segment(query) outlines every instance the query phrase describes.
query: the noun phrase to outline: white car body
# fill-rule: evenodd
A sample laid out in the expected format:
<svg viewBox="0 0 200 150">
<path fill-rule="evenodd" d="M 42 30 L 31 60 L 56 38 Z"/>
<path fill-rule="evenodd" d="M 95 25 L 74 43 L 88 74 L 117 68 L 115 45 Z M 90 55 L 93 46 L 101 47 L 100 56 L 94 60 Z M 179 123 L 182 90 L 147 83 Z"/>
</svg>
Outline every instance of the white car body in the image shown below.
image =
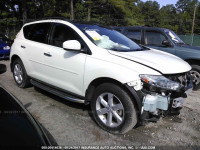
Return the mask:
<svg viewBox="0 0 200 150">
<path fill-rule="evenodd" d="M 23 30 L 20 31 L 15 40 L 11 50 L 10 59 L 14 54 L 20 57 L 24 63 L 28 75 L 34 78 L 39 78 L 40 80 L 59 87 L 68 91 L 75 93 L 79 95 L 84 96 L 89 85 L 92 81 L 98 78 L 105 77 L 109 78 L 114 79 L 122 83 L 122 84 L 140 80 L 139 76 L 140 74 L 161 75 L 161 73 L 166 74 L 170 74 L 186 72 L 191 70 L 191 66 L 187 63 L 181 59 L 173 55 L 153 49 L 147 52 L 146 51 L 138 52 L 118 52 L 110 51 L 98 47 L 87 38 L 77 27 L 72 24 L 65 21 L 51 20 L 51 22 L 55 22 L 59 22 L 68 26 L 74 29 L 83 39 L 88 45 L 93 55 L 79 54 L 49 45 L 36 42 L 25 39 L 23 35 Z M 51 59 L 50 61 L 42 54 L 46 52 L 54 55 L 53 62 Z M 22 41 L 24 46 L 30 45 L 30 49 L 24 51 L 21 47 Z M 38 21 L 33 23 L 50 22 L 49 20 L 45 21 Z M 73 55 L 70 59 L 66 57 Z M 61 51 L 55 51 L 55 48 Z M 148 66 L 152 68 L 146 67 Z M 67 65 L 72 64 L 74 65 Z"/>
</svg>

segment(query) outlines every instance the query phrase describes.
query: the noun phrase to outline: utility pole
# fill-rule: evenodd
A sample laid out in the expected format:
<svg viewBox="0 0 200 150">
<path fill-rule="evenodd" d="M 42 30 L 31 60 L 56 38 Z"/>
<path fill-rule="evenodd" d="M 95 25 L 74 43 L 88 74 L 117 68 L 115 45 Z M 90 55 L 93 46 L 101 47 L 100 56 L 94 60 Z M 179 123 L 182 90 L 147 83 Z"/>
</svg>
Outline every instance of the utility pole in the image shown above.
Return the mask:
<svg viewBox="0 0 200 150">
<path fill-rule="evenodd" d="M 192 28 L 191 36 L 192 34 L 192 40 L 191 45 L 193 45 L 194 33 L 195 20 L 197 7 L 198 5 L 198 3 L 196 4 L 195 5 L 193 17 Z"/>
</svg>

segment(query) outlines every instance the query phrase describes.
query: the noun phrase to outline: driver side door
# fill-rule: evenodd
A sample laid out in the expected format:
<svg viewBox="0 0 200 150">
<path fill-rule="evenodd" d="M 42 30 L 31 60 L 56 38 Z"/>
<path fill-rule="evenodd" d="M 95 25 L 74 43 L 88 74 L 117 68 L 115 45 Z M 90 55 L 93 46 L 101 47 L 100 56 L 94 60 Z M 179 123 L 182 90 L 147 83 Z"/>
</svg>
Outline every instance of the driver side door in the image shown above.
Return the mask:
<svg viewBox="0 0 200 150">
<path fill-rule="evenodd" d="M 47 83 L 72 94 L 75 93 L 78 95 L 82 96 L 83 83 L 84 75 L 84 68 L 87 55 L 88 54 L 83 51 L 76 51 L 64 50 L 63 47 L 63 43 L 68 40 L 76 40 L 80 42 L 81 43 L 83 42 L 82 38 L 70 27 L 64 24 L 58 23 L 54 23 L 49 39 L 48 51 L 47 49 L 44 56 L 44 57 L 46 80 Z"/>
</svg>

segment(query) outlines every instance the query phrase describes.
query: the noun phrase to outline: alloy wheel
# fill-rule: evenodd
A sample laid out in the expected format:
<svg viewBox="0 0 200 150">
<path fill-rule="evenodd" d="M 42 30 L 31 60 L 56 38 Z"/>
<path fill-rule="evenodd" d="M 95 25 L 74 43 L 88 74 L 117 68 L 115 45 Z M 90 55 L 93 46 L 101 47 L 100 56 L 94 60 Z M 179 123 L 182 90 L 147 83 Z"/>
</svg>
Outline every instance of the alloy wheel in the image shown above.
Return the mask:
<svg viewBox="0 0 200 150">
<path fill-rule="evenodd" d="M 120 100 L 114 94 L 110 93 L 104 93 L 100 95 L 99 95 L 96 102 L 96 111 L 99 118 L 106 126 L 111 127 L 117 127 L 121 125 L 124 119 L 124 108 Z"/>
</svg>

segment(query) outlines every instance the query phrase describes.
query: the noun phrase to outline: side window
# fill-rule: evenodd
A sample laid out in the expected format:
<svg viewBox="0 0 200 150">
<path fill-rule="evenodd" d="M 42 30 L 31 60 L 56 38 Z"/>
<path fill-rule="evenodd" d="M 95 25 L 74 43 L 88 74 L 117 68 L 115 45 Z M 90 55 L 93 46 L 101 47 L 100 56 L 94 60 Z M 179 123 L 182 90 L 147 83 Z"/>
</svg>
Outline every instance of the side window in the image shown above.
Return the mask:
<svg viewBox="0 0 200 150">
<path fill-rule="evenodd" d="M 148 45 L 163 46 L 162 43 L 163 40 L 167 40 L 167 38 L 161 33 L 157 31 L 153 31 L 147 30 L 145 32 L 145 44 Z"/>
<path fill-rule="evenodd" d="M 28 39 L 34 41 L 42 43 L 47 43 L 47 33 L 48 33 L 51 26 L 51 24 L 49 23 L 37 23 L 39 24 L 35 24 L 33 28 L 31 30 L 28 36 Z"/>
<path fill-rule="evenodd" d="M 58 24 L 55 24 L 52 34 L 50 42 L 51 45 L 59 47 L 61 47 L 62 49 L 63 43 L 64 42 L 68 40 L 78 40 L 80 43 L 80 38 L 76 32 L 74 30 L 67 26 L 66 25 L 57 23 Z"/>
<path fill-rule="evenodd" d="M 24 26 L 23 30 L 24 36 L 26 39 L 29 39 L 29 34 L 31 30 L 34 26 L 34 24 L 30 24 L 32 25 L 28 25 Z"/>
<path fill-rule="evenodd" d="M 135 42 L 140 44 L 141 42 L 142 33 L 141 30 L 127 30 L 126 32 L 126 36 Z"/>
</svg>

